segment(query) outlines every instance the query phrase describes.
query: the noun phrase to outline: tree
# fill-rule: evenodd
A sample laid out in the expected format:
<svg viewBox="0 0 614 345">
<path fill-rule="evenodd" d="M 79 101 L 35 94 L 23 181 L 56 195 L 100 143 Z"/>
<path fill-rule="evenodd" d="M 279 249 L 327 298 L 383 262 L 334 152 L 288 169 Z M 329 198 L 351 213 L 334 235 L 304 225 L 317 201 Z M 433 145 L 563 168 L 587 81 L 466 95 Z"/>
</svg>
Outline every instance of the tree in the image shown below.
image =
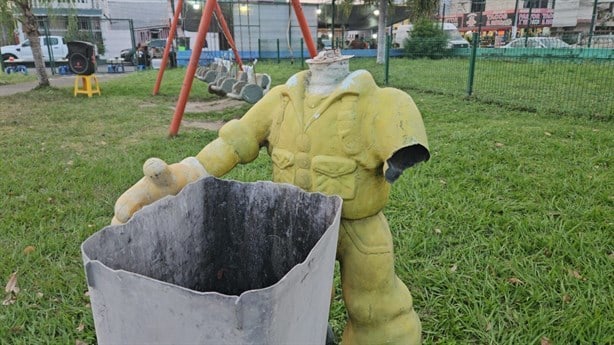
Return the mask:
<svg viewBox="0 0 614 345">
<path fill-rule="evenodd" d="M 439 7 L 439 0 L 406 0 L 406 4 L 410 7 L 411 10 L 410 21 L 415 22 L 421 19 L 432 19 L 433 16 L 437 14 Z"/>
<path fill-rule="evenodd" d="M 405 47 L 406 55 L 411 58 L 420 58 L 427 57 L 433 59 L 437 59 L 445 57 L 449 55 L 449 49 L 447 49 L 447 36 L 441 28 L 439 24 L 433 22 L 427 18 L 423 18 L 414 22 L 410 37 L 407 38 L 404 45 Z"/>
<path fill-rule="evenodd" d="M 388 19 L 388 0 L 380 0 L 378 5 L 378 9 L 380 14 L 378 20 L 377 46 L 377 51 L 376 64 L 383 64 L 385 61 L 385 53 L 387 48 L 386 35 L 386 26 Z"/>
<path fill-rule="evenodd" d="M 38 21 L 32 10 L 32 0 L 8 0 L 6 8 L 2 8 L 1 10 L 11 10 L 11 3 L 16 10 L 16 11 L 11 14 L 22 24 L 22 29 L 26 36 L 30 42 L 33 55 L 35 69 L 38 77 L 38 87 L 49 87 L 50 85 L 49 79 L 46 71 L 42 48 L 40 44 L 40 37 Z M 52 5 L 53 0 L 39 0 L 38 3 L 43 4 Z M 64 1 L 74 5 L 75 0 L 66 0 Z"/>
<path fill-rule="evenodd" d="M 38 87 L 49 87 L 50 85 L 44 62 L 42 50 L 40 43 L 40 35 L 38 31 L 38 21 L 32 10 L 32 0 L 12 0 L 13 3 L 18 10 L 18 13 L 15 13 L 17 19 L 22 25 L 22 30 L 30 41 L 36 73 L 38 77 Z"/>
<path fill-rule="evenodd" d="M 4 45 L 9 44 L 15 44 L 13 32 L 14 33 L 15 21 L 11 13 L 10 8 L 8 3 L 4 1 L 0 1 L 0 44 Z"/>
<path fill-rule="evenodd" d="M 389 0 L 377 0 L 379 13 L 378 23 L 377 44 L 377 58 L 376 63 L 381 64 L 385 63 L 386 37 L 386 27 L 388 19 Z M 406 4 L 411 8 L 411 15 L 410 20 L 413 22 L 417 21 L 422 18 L 430 18 L 437 12 L 439 4 L 439 0 L 406 0 Z M 375 3 L 377 1 L 371 1 L 371 3 Z"/>
</svg>

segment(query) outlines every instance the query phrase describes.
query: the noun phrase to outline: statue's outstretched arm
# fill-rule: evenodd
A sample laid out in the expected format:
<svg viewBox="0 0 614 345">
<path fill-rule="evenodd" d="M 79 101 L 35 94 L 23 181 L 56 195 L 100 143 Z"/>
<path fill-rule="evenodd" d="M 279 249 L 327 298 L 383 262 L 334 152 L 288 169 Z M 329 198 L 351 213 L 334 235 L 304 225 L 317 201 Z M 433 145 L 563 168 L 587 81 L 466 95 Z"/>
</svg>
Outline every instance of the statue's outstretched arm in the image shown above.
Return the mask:
<svg viewBox="0 0 614 345">
<path fill-rule="evenodd" d="M 271 121 L 271 116 L 279 107 L 279 95 L 272 89 L 267 95 L 256 104 L 239 120 L 233 120 L 224 125 L 219 132 L 219 137 L 207 145 L 194 157 L 189 157 L 178 163 L 168 165 L 163 160 L 156 158 L 151 158 L 145 162 L 143 169 L 144 177 L 120 196 L 116 202 L 114 209 L 115 214 L 112 220 L 112 224 L 124 223 L 130 219 L 134 213 L 143 207 L 165 196 L 177 194 L 185 185 L 202 177 L 210 175 L 220 177 L 227 173 L 239 163 L 248 163 L 255 159 L 258 155 L 260 148 L 266 141 Z"/>
</svg>

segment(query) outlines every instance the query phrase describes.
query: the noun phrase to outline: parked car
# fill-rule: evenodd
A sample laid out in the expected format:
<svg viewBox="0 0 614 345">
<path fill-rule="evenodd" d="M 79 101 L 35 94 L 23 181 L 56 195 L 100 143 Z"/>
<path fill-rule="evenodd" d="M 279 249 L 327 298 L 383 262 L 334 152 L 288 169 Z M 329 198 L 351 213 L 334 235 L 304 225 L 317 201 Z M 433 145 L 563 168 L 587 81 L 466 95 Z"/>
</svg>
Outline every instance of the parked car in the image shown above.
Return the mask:
<svg viewBox="0 0 614 345">
<path fill-rule="evenodd" d="M 127 49 L 122 49 L 120 52 L 120 58 L 121 58 L 125 61 L 133 64 L 134 65 L 136 64 L 136 60 L 135 51 L 133 48 L 125 48 Z"/>
<path fill-rule="evenodd" d="M 163 53 L 166 46 L 167 39 L 153 39 L 141 44 L 142 46 L 146 47 L 148 54 L 148 59 L 162 58 Z M 127 48 L 120 51 L 120 58 L 135 65 L 137 64 L 137 56 L 135 50 L 131 48 Z M 171 45 L 171 51 L 174 51 L 174 47 Z"/>
<path fill-rule="evenodd" d="M 152 39 L 142 44 L 142 46 L 145 46 L 148 52 L 150 58 L 161 58 L 165 48 L 166 44 L 166 39 Z M 131 48 L 127 48 L 120 51 L 120 57 L 126 61 L 130 62 L 136 66 L 136 62 L 137 56 L 136 58 L 135 50 Z"/>
<path fill-rule="evenodd" d="M 455 25 L 451 23 L 444 23 L 442 28 L 447 37 L 447 48 L 468 48 L 470 44 L 460 33 Z M 410 37 L 413 29 L 413 23 L 408 25 L 399 25 L 393 33 L 393 47 L 403 48 L 405 44 L 406 39 Z M 439 26 L 441 24 L 435 23 L 434 24 Z"/>
<path fill-rule="evenodd" d="M 614 49 L 614 35 L 594 35 L 591 40 L 591 48 L 607 48 Z M 578 47 L 587 48 L 589 39 L 588 36 L 583 39 L 581 43 L 577 45 Z"/>
<path fill-rule="evenodd" d="M 54 60 L 65 59 L 68 54 L 68 47 L 64 38 L 60 36 L 40 36 L 39 39 L 44 60 L 49 62 L 49 49 L 52 52 Z M 33 62 L 34 59 L 29 39 L 17 45 L 3 46 L 0 49 L 2 53 L 2 59 L 7 60 L 11 58 L 23 60 L 25 62 Z"/>
<path fill-rule="evenodd" d="M 522 38 L 517 38 L 502 46 L 502 48 L 573 48 L 568 44 L 559 38 L 551 37 L 527 37 Z"/>
<path fill-rule="evenodd" d="M 146 42 L 145 47 L 146 45 L 148 50 L 151 58 L 161 58 L 163 54 L 164 50 L 166 46 L 167 39 L 153 39 Z"/>
</svg>

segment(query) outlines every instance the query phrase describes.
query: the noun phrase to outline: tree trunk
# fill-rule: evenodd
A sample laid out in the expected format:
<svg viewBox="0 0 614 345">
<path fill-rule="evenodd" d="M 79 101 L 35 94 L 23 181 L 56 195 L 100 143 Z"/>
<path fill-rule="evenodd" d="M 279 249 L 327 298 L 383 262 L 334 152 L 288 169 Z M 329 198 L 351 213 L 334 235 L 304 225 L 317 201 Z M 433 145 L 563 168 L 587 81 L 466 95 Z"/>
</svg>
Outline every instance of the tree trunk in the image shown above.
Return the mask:
<svg viewBox="0 0 614 345">
<path fill-rule="evenodd" d="M 23 30 L 30 42 L 34 60 L 34 64 L 38 79 L 38 88 L 45 87 L 49 87 L 50 83 L 47 74 L 43 57 L 42 48 L 40 42 L 40 36 L 38 30 L 38 24 L 36 16 L 33 14 L 30 2 L 28 1 L 17 1 L 16 3 L 22 11 L 22 18 L 19 19 L 22 22 Z"/>
<path fill-rule="evenodd" d="M 386 41 L 386 26 L 388 15 L 388 0 L 380 0 L 378 5 L 379 15 L 378 22 L 377 45 L 377 56 L 376 63 L 381 64 L 385 63 L 385 53 L 387 46 Z"/>
</svg>

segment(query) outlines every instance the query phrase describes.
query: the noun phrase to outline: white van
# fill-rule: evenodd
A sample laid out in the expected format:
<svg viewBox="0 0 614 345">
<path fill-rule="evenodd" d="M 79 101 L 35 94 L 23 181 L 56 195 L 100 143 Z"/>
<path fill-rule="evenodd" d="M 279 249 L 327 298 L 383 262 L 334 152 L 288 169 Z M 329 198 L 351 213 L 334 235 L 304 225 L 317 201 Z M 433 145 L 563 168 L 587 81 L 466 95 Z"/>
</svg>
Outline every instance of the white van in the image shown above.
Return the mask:
<svg viewBox="0 0 614 345">
<path fill-rule="evenodd" d="M 443 30 L 447 36 L 448 40 L 448 48 L 468 48 L 470 45 L 468 41 L 462 37 L 460 33 L 455 25 L 450 23 L 444 23 Z M 393 44 L 398 47 L 403 48 L 406 40 L 410 35 L 411 30 L 413 29 L 413 24 L 403 25 L 398 26 L 396 30 L 393 30 Z M 440 26 L 442 24 L 435 24 Z"/>
</svg>

